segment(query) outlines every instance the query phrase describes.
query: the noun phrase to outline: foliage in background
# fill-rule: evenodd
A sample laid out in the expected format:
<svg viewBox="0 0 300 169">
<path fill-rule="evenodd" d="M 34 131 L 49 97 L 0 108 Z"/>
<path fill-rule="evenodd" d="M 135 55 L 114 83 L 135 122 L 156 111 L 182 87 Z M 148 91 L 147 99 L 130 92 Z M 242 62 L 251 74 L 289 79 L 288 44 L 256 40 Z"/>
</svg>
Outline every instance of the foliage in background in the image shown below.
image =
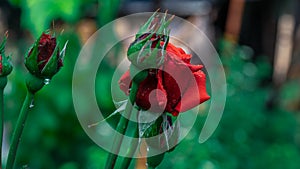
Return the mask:
<svg viewBox="0 0 300 169">
<path fill-rule="evenodd" d="M 39 0 L 10 0 L 10 2 L 16 6 L 20 7 L 22 11 L 21 16 L 21 26 L 26 29 L 30 31 L 35 37 L 39 36 L 43 31 L 52 27 L 52 21 L 57 20 L 62 20 L 69 23 L 76 23 L 81 16 L 85 10 L 81 11 L 84 5 L 87 7 L 88 3 L 95 2 L 95 0 Z"/>
<path fill-rule="evenodd" d="M 159 168 L 187 169 L 191 168 L 208 169 L 262 169 L 266 168 L 279 169 L 298 169 L 300 166 L 297 162 L 300 157 L 299 143 L 296 138 L 299 126 L 295 112 L 290 112 L 281 107 L 289 104 L 299 97 L 300 92 L 297 80 L 286 83 L 281 92 L 279 102 L 273 109 L 267 109 L 266 102 L 270 95 L 272 87 L 263 83 L 271 75 L 271 65 L 262 59 L 252 63 L 251 58 L 251 47 L 239 46 L 235 49 L 229 50 L 227 54 L 223 51 L 222 59 L 226 70 L 228 86 L 228 94 L 225 112 L 216 133 L 206 142 L 202 144 L 198 143 L 198 137 L 204 122 L 206 115 L 199 114 L 196 124 L 189 134 L 172 153 L 166 155 L 164 160 Z M 53 78 L 51 84 L 37 94 L 38 100 L 34 103 L 35 107 L 30 113 L 21 144 L 27 146 L 21 146 L 17 168 L 29 168 L 37 169 L 41 168 L 76 169 L 98 169 L 104 166 L 108 154 L 89 139 L 80 126 L 73 108 L 71 88 L 73 67 L 81 47 L 76 30 L 71 29 L 65 31 L 61 38 L 63 42 L 69 40 L 68 48 L 66 52 L 64 66 L 59 74 Z M 51 1 L 39 0 L 9 0 L 15 5 L 21 8 L 22 12 L 21 20 L 23 28 L 28 30 L 35 36 L 50 26 L 53 19 L 61 19 L 71 24 L 75 24 L 84 16 L 86 11 L 80 9 L 89 9 L 94 0 L 55 0 Z M 24 82 L 25 68 L 18 66 L 13 71 L 9 79 L 8 85 L 5 89 L 6 99 L 6 113 L 5 118 L 8 140 L 16 118 L 26 91 Z M 105 72 L 97 77 L 96 93 L 98 101 L 108 114 L 115 109 L 110 98 L 110 90 L 111 78 L 114 70 L 107 60 L 104 66 Z M 100 26 L 110 21 L 117 7 L 112 6 L 105 11 L 98 11 L 98 22 Z M 221 51 L 229 43 L 223 43 L 218 47 Z M 107 97 L 100 97 L 104 92 Z M 13 57 L 23 58 L 23 55 Z M 99 0 L 99 3 L 107 1 Z"/>
</svg>

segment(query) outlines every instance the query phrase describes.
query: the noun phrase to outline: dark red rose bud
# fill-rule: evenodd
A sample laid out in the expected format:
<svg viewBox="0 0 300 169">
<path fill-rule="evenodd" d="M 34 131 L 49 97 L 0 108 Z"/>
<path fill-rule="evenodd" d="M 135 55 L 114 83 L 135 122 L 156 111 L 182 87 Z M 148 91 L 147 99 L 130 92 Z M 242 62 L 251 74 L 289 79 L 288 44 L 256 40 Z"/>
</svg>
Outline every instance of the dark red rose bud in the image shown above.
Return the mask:
<svg viewBox="0 0 300 169">
<path fill-rule="evenodd" d="M 66 46 L 67 42 L 65 45 L 62 51 L 60 53 L 59 49 L 58 44 L 56 37 L 46 32 L 47 33 L 43 33 L 40 37 L 34 44 L 29 51 L 27 56 L 25 58 L 25 65 L 26 67 L 32 75 L 39 77 L 37 78 L 47 79 L 51 79 L 60 69 L 63 65 L 63 59 L 65 51 Z"/>
<path fill-rule="evenodd" d="M 127 56 L 133 65 L 141 69 L 149 67 L 158 67 L 163 63 L 165 55 L 165 50 L 168 44 L 170 31 L 168 27 L 173 17 L 166 20 L 167 14 L 165 14 L 162 18 L 158 18 L 156 11 L 148 20 L 145 24 L 141 26 L 138 32 L 135 37 L 135 39 L 130 45 L 127 52 Z"/>
<path fill-rule="evenodd" d="M 12 65 L 11 65 L 9 57 L 5 55 L 5 47 L 7 36 L 6 34 L 6 36 L 2 42 L 0 46 L 0 77 L 2 77 L 6 76 L 11 73 L 12 69 Z"/>
</svg>

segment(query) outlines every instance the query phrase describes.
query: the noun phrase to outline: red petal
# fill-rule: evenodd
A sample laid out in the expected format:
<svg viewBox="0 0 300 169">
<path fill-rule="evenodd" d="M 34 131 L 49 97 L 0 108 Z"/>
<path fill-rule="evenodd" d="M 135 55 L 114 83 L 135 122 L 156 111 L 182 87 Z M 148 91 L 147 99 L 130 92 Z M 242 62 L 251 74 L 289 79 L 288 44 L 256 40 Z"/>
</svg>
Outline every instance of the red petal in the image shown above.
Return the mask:
<svg viewBox="0 0 300 169">
<path fill-rule="evenodd" d="M 190 64 L 188 65 L 192 72 L 196 72 L 201 70 L 203 67 L 203 65 L 194 65 Z"/>
<path fill-rule="evenodd" d="M 163 84 L 165 91 L 166 89 L 168 104 L 167 102 L 166 111 L 172 113 L 173 112 L 175 107 L 181 99 L 181 97 L 190 84 L 190 79 L 193 78 L 193 73 L 190 69 L 188 65 L 184 62 L 178 59 L 179 58 L 174 58 L 168 57 L 165 61 L 163 68 L 164 73 L 162 78 L 163 80 Z"/>
<path fill-rule="evenodd" d="M 129 88 L 131 83 L 131 79 L 129 70 L 125 72 L 121 77 L 119 81 L 119 85 L 121 90 L 127 95 L 129 95 Z"/>
<path fill-rule="evenodd" d="M 157 79 L 158 79 L 157 88 L 157 89 L 161 91 L 162 92 L 157 92 L 157 100 L 158 104 L 165 107 L 167 103 L 167 94 L 168 96 L 167 92 L 164 87 L 163 82 L 163 76 L 164 72 L 160 70 L 158 70 Z M 159 94 L 161 93 L 165 94 L 163 95 Z"/>
<path fill-rule="evenodd" d="M 45 45 L 48 41 L 49 43 L 50 38 L 51 40 L 51 36 L 52 35 L 43 33 L 41 36 L 39 43 L 41 45 Z"/>
<path fill-rule="evenodd" d="M 43 70 L 44 66 L 46 65 L 53 53 L 56 46 L 56 39 L 55 37 L 51 37 L 51 35 L 43 33 L 40 39 L 38 47 L 38 52 L 39 50 L 38 57 L 38 66 L 40 70 Z"/>
<path fill-rule="evenodd" d="M 175 57 L 187 63 L 190 63 L 191 57 L 191 55 L 185 53 L 185 52 L 182 48 L 178 48 L 172 44 L 170 43 L 169 42 L 166 49 L 168 53 L 171 57 Z"/>
<path fill-rule="evenodd" d="M 154 93 L 151 94 L 152 91 L 157 88 L 157 78 L 154 76 L 147 75 L 149 76 L 143 81 L 139 84 L 139 88 L 136 97 L 136 104 L 143 109 L 148 110 L 149 108 L 153 108 L 153 112 L 154 111 L 158 104 L 157 103 L 156 94 Z"/>
<path fill-rule="evenodd" d="M 182 98 L 180 103 L 176 106 L 175 110 L 179 112 L 184 112 L 188 110 L 193 108 L 203 102 L 209 99 L 211 97 L 207 94 L 206 87 L 206 79 L 205 74 L 201 71 L 199 71 L 194 73 L 195 80 L 196 80 L 196 85 L 190 86 L 189 87 L 185 92 Z M 198 94 L 197 92 L 194 92 L 198 90 Z M 194 84 L 195 84 L 195 83 L 191 83 Z"/>
</svg>

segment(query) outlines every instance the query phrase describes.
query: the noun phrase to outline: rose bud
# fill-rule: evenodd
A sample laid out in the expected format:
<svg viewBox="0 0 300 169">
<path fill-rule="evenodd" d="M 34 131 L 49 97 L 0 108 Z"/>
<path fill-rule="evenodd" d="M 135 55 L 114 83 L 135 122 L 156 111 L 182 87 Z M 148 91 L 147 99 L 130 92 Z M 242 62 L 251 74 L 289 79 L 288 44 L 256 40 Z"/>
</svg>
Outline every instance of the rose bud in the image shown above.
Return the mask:
<svg viewBox="0 0 300 169">
<path fill-rule="evenodd" d="M 11 73 L 12 69 L 12 65 L 11 65 L 9 57 L 5 55 L 5 47 L 7 36 L 6 34 L 6 36 L 2 42 L 0 46 L 0 77 L 4 77 Z"/>
<path fill-rule="evenodd" d="M 147 128 L 142 137 L 149 138 L 145 140 L 149 148 L 153 148 L 159 150 L 167 151 L 171 151 L 176 147 L 174 146 L 178 143 L 179 135 L 179 125 L 177 120 L 173 125 L 172 118 L 168 115 L 165 115 L 158 117 L 152 125 Z"/>
<path fill-rule="evenodd" d="M 165 54 L 165 50 L 169 40 L 169 36 L 170 30 L 167 28 L 173 18 L 172 17 L 166 21 L 166 13 L 162 19 L 158 19 L 155 12 L 142 27 L 141 27 L 136 35 L 136 39 L 130 45 L 128 49 L 127 54 L 128 58 L 134 66 L 142 69 L 152 67 L 156 68 L 162 64 Z"/>
<path fill-rule="evenodd" d="M 60 69 L 63 65 L 63 59 L 65 52 L 65 50 L 67 43 L 65 45 L 62 51 L 60 53 L 57 40 L 55 36 L 51 35 L 47 32 L 44 32 L 40 37 L 33 45 L 25 58 L 25 65 L 29 72 L 33 75 L 39 78 L 44 79 L 51 79 Z"/>
</svg>

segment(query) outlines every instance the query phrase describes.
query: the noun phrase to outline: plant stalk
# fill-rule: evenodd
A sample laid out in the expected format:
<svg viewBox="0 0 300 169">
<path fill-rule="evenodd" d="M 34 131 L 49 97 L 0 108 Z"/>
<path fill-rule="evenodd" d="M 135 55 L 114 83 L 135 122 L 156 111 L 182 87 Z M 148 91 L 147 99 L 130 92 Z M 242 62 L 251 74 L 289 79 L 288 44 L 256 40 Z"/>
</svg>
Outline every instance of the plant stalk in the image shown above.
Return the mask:
<svg viewBox="0 0 300 169">
<path fill-rule="evenodd" d="M 3 139 L 4 123 L 4 97 L 3 92 L 4 94 L 4 89 L 0 89 L 0 102 L 1 106 L 0 111 L 0 119 L 1 117 L 0 122 L 0 169 L 2 169 L 2 147 Z"/>
<path fill-rule="evenodd" d="M 126 106 L 125 110 L 124 115 L 120 117 L 120 120 L 117 126 L 116 131 L 120 133 L 118 134 L 116 134 L 114 138 L 112 150 L 109 154 L 105 168 L 106 169 L 113 169 L 116 163 L 117 158 L 119 153 L 123 138 L 124 133 L 125 134 L 128 124 L 129 120 L 128 119 L 131 115 L 134 102 L 135 102 L 137 90 L 138 90 L 138 85 L 137 83 L 133 81 L 132 84 L 129 97 L 129 100 Z"/>
<path fill-rule="evenodd" d="M 135 123 L 135 127 L 134 129 L 135 131 L 133 132 L 132 139 L 130 146 L 128 149 L 126 156 L 123 160 L 121 165 L 121 169 L 127 169 L 129 167 L 132 160 L 132 158 L 134 154 L 135 153 L 138 146 L 138 140 L 134 139 L 139 137 L 138 123 Z"/>
<path fill-rule="evenodd" d="M 20 112 L 15 129 L 13 133 L 12 141 L 10 147 L 9 151 L 8 156 L 7 162 L 6 169 L 13 169 L 14 163 L 16 159 L 16 156 L 19 144 L 21 140 L 21 136 L 24 128 L 28 113 L 30 106 L 31 103 L 34 97 L 34 94 L 28 91 L 27 90 L 27 94 Z"/>
<path fill-rule="evenodd" d="M 7 78 L 5 75 L 4 77 L 0 77 L 0 107 L 1 105 L 0 110 L 0 119 L 1 117 L 0 122 L 0 169 L 2 169 L 2 148 L 3 140 L 4 124 L 4 89 L 7 84 Z"/>
</svg>

